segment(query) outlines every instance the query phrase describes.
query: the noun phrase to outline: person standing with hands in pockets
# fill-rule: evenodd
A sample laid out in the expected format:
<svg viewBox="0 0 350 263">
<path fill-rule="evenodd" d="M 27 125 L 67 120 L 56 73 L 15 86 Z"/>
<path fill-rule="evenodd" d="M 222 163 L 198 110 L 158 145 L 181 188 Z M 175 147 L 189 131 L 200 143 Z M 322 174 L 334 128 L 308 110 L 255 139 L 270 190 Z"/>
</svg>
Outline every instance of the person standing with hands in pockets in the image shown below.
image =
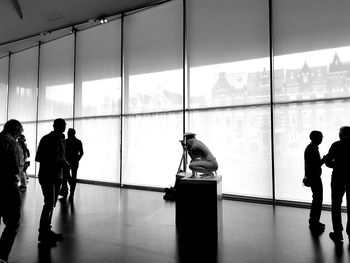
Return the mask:
<svg viewBox="0 0 350 263">
<path fill-rule="evenodd" d="M 323 199 L 323 186 L 321 177 L 322 171 L 321 167 L 325 161 L 325 156 L 321 159 L 318 147 L 321 143 L 323 139 L 323 136 L 321 132 L 315 130 L 310 133 L 310 138 L 311 142 L 306 148 L 304 152 L 305 176 L 303 181 L 305 186 L 311 187 L 312 195 L 312 202 L 310 211 L 309 222 L 309 227 L 311 231 L 318 232 L 323 232 L 325 228 L 325 224 L 324 224 L 319 221 L 321 216 L 322 207 Z"/>
</svg>

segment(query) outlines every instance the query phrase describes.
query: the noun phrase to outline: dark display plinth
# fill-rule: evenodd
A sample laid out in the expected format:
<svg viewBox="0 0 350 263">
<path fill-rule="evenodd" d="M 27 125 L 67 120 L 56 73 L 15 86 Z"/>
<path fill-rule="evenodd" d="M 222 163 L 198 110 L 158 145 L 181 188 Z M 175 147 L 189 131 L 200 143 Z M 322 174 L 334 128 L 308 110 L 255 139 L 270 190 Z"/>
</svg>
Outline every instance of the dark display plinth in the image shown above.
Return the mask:
<svg viewBox="0 0 350 263">
<path fill-rule="evenodd" d="M 183 174 L 178 176 L 177 196 L 176 207 L 176 225 L 178 233 L 180 239 L 190 243 L 199 242 L 203 244 L 217 244 L 219 234 L 222 227 L 222 175 L 202 178 L 198 177 L 193 178 L 188 174 Z"/>
</svg>

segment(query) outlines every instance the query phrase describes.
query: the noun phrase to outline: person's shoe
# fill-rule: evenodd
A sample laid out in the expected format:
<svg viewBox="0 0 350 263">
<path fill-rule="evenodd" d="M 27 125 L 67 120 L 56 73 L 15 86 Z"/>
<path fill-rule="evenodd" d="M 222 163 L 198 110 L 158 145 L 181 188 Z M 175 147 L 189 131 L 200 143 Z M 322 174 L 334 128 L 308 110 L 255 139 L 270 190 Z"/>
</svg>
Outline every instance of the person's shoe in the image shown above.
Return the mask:
<svg viewBox="0 0 350 263">
<path fill-rule="evenodd" d="M 324 232 L 325 228 L 324 226 L 317 224 L 310 224 L 309 227 L 310 231 L 315 234 L 320 234 Z"/>
<path fill-rule="evenodd" d="M 343 242 L 343 236 L 341 232 L 339 233 L 334 232 L 330 232 L 329 235 L 329 236 L 333 241 L 336 245 L 342 244 Z"/>
<path fill-rule="evenodd" d="M 325 227 L 325 224 L 321 223 L 322 222 L 319 222 L 315 223 L 309 223 L 309 228 L 312 229 L 323 229 L 324 231 Z"/>
<path fill-rule="evenodd" d="M 49 233 L 49 234 L 53 240 L 57 242 L 65 240 L 64 239 L 63 234 L 59 233 L 55 233 L 55 232 L 51 230 Z"/>
<path fill-rule="evenodd" d="M 41 245 L 45 246 L 52 247 L 57 245 L 55 240 L 51 234 L 50 236 L 50 232 L 46 233 L 39 233 L 38 240 Z"/>
</svg>

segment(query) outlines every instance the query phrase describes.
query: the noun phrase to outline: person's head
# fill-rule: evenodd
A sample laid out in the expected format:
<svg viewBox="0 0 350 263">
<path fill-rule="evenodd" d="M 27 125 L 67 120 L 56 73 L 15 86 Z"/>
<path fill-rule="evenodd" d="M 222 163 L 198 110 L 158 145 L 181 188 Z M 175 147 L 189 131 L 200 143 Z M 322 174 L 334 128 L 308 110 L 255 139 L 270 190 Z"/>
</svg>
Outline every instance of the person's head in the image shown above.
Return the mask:
<svg viewBox="0 0 350 263">
<path fill-rule="evenodd" d="M 54 121 L 53 128 L 54 126 L 54 131 L 58 133 L 63 133 L 65 131 L 66 127 L 66 123 L 64 119 L 60 118 L 56 119 Z"/>
<path fill-rule="evenodd" d="M 188 132 L 183 135 L 185 143 L 186 143 L 186 146 L 187 148 L 191 146 L 195 138 L 196 134 L 191 132 Z"/>
<path fill-rule="evenodd" d="M 68 137 L 69 138 L 70 138 L 74 137 L 76 133 L 75 129 L 71 128 L 69 128 L 67 133 Z"/>
<path fill-rule="evenodd" d="M 185 137 L 183 138 L 187 140 L 190 139 L 195 138 L 196 134 L 191 132 L 186 132 L 183 136 Z"/>
<path fill-rule="evenodd" d="M 310 133 L 310 139 L 314 144 L 318 145 L 322 142 L 323 138 L 323 134 L 320 131 L 314 130 Z"/>
<path fill-rule="evenodd" d="M 22 124 L 17 120 L 13 119 L 12 119 L 8 121 L 7 121 L 4 126 L 3 130 L 8 133 L 15 139 L 16 139 L 24 132 Z"/>
<path fill-rule="evenodd" d="M 192 140 L 190 139 L 195 139 L 196 134 L 191 132 L 186 132 L 183 136 L 185 141 Z"/>
<path fill-rule="evenodd" d="M 343 140 L 347 138 L 350 138 L 350 127 L 348 126 L 344 126 L 340 128 L 339 132 L 339 136 L 340 140 Z"/>
</svg>

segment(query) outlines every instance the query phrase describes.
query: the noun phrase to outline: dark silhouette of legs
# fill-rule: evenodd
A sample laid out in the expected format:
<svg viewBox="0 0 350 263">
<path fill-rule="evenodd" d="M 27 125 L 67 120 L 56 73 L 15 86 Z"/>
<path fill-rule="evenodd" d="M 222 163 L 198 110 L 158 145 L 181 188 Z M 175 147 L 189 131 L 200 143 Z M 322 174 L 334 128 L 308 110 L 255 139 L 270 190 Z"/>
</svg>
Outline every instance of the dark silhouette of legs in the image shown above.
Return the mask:
<svg viewBox="0 0 350 263">
<path fill-rule="evenodd" d="M 52 237 L 54 234 L 52 230 L 51 222 L 54 208 L 56 204 L 61 184 L 61 180 L 56 180 L 55 182 L 45 183 L 41 183 L 41 186 L 44 198 L 44 203 L 40 219 L 39 232 L 39 236 L 38 240 L 41 242 L 45 242 L 54 243 L 51 241 L 55 241 Z"/>
<path fill-rule="evenodd" d="M 72 164 L 71 167 L 71 176 L 69 177 L 70 191 L 70 195 L 73 196 L 75 192 L 77 177 L 78 164 Z"/>
<path fill-rule="evenodd" d="M 341 206 L 343 197 L 346 189 L 344 184 L 337 182 L 332 182 L 331 185 L 332 211 L 331 209 L 332 218 L 333 230 L 335 231 L 330 233 L 330 238 L 336 243 L 342 242 L 343 238 L 342 232 L 343 228 L 341 214 Z"/>
<path fill-rule="evenodd" d="M 4 199 L 6 196 L 6 203 L 1 203 L 0 214 L 5 225 L 5 227 L 0 239 L 0 259 L 7 261 L 16 236 L 20 225 L 20 217 L 21 201 L 21 197 L 17 186 L 13 185 L 12 187 L 8 187 L 5 189 L 0 189 L 1 193 L 2 191 L 0 198 Z"/>
<path fill-rule="evenodd" d="M 313 198 L 310 211 L 309 225 L 311 230 L 323 231 L 325 226 L 319 221 L 321 216 L 322 207 L 323 199 L 323 187 L 322 182 L 320 178 L 316 178 L 318 179 L 312 184 L 311 189 L 313 194 Z"/>
</svg>

